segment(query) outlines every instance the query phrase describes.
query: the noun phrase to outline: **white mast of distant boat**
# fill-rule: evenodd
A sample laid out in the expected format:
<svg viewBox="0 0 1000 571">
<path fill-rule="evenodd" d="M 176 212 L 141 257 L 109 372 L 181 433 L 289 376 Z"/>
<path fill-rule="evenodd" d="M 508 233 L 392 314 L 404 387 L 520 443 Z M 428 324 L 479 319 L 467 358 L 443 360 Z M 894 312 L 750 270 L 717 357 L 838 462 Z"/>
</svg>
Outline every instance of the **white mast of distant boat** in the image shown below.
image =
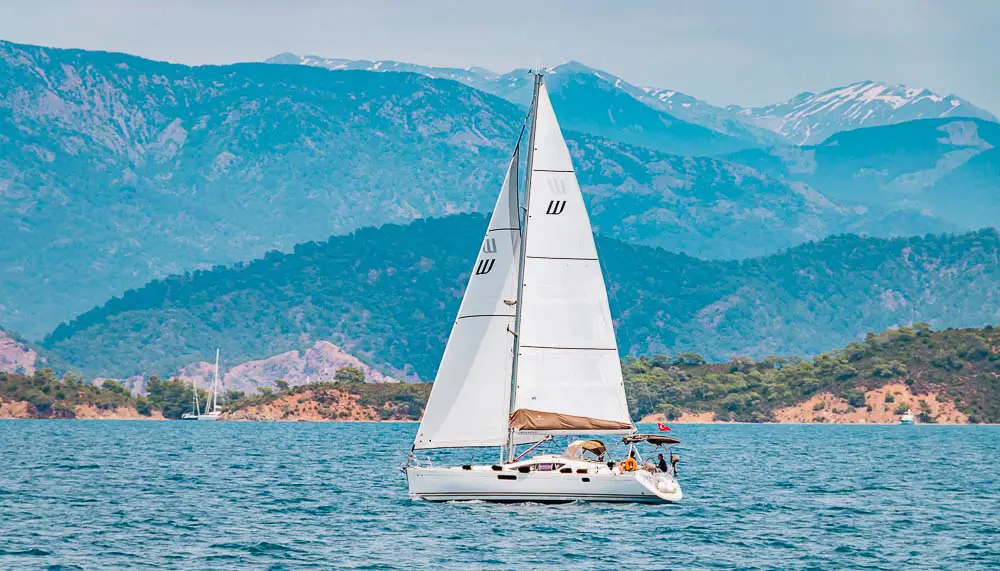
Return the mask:
<svg viewBox="0 0 1000 571">
<path fill-rule="evenodd" d="M 184 413 L 181 418 L 183 420 L 197 420 L 201 414 L 198 393 L 197 384 L 192 378 L 192 389 L 193 407 L 191 412 Z"/>
<path fill-rule="evenodd" d="M 217 347 L 215 362 L 213 381 L 210 392 L 207 399 L 205 413 L 198 416 L 198 420 L 212 421 L 217 420 L 221 413 L 218 407 L 219 379 L 219 362 L 220 352 Z"/>
<path fill-rule="evenodd" d="M 569 154 L 540 73 L 535 73 L 523 215 L 518 199 L 519 138 L 448 341 L 412 450 L 501 446 L 501 465 L 438 467 L 416 465 L 412 454 L 406 470 L 411 497 L 431 500 L 672 502 L 682 497 L 673 471 L 623 470 L 602 460 L 607 448 L 597 441 L 577 441 L 563 455 L 540 455 L 521 461 L 534 447 L 517 457 L 517 444 L 544 442 L 554 435 L 623 435 L 630 446 L 642 440 L 657 445 L 676 443 L 671 437 L 637 434 L 629 414 L 609 302 L 589 218 Z M 601 462 L 582 457 L 587 451 L 600 451 Z M 532 228 L 532 241 L 527 241 L 529 222 Z"/>
</svg>

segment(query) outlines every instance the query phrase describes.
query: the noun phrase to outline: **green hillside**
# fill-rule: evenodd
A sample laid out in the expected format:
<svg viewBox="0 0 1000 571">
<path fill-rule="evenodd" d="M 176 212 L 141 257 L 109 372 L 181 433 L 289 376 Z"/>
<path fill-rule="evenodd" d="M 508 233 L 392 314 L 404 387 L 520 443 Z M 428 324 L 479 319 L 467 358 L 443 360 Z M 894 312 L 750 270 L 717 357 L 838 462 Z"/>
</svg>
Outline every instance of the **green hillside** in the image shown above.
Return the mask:
<svg viewBox="0 0 1000 571">
<path fill-rule="evenodd" d="M 101 386 L 85 383 L 81 377 L 69 374 L 59 380 L 50 369 L 41 369 L 32 375 L 0 372 L 0 401 L 23 401 L 28 403 L 28 413 L 34 417 L 45 418 L 71 418 L 75 416 L 74 408 L 79 405 L 92 405 L 100 410 L 112 410 L 118 408 L 135 408 L 137 402 L 128 389 L 113 381 L 107 381 Z M 150 409 L 145 409 L 147 415 Z"/>
<path fill-rule="evenodd" d="M 899 380 L 917 394 L 935 393 L 955 402 L 958 409 L 968 415 L 970 422 L 1000 423 L 1000 328 L 930 331 L 925 323 L 877 334 L 869 334 L 863 342 L 852 342 L 844 348 L 822 354 L 810 360 L 770 357 L 757 361 L 738 359 L 719 364 L 702 364 L 698 355 L 659 356 L 627 359 L 624 364 L 631 413 L 635 419 L 651 413 L 664 413 L 670 419 L 684 411 L 713 412 L 717 419 L 756 422 L 773 420 L 774 409 L 798 404 L 821 392 L 828 392 L 846 399 L 851 406 L 864 407 L 863 392 Z"/>
<path fill-rule="evenodd" d="M 182 365 L 201 360 L 205 347 L 219 346 L 230 362 L 262 358 L 327 339 L 392 375 L 432 380 L 487 220 L 480 215 L 460 215 L 360 230 L 325 242 L 300 244 L 290 253 L 271 252 L 261 260 L 158 280 L 124 294 L 56 329 L 42 346 L 93 375 L 123 377 L 138 373 L 171 375 Z M 863 332 L 924 321 L 938 327 L 981 325 L 1000 321 L 1000 236 L 995 229 L 969 233 L 886 240 L 846 235 L 800 246 L 768 257 L 742 261 L 707 261 L 599 237 L 621 350 L 627 355 L 695 351 L 714 361 L 736 356 L 816 354 L 857 339 Z"/>
</svg>

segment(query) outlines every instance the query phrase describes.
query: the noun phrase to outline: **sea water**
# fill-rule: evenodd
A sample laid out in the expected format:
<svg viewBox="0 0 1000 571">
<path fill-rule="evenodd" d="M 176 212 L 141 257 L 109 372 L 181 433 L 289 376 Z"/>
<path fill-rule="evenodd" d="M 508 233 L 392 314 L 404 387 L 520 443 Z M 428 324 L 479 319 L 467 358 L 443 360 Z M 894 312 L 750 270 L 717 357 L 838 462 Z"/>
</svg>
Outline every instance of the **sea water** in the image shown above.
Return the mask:
<svg viewBox="0 0 1000 571">
<path fill-rule="evenodd" d="M 408 423 L 234 423 L 91 421 L 0 421 L 0 569 L 75 568 L 196 569 L 422 568 L 723 569 L 986 569 L 1000 566 L 1000 427 L 724 425 L 676 425 L 671 434 L 681 439 L 679 473 L 686 498 L 678 505 L 428 503 L 410 500 L 400 467 L 405 461 L 417 425 Z M 436 461 L 495 460 L 497 450 L 448 452 Z M 562 438 L 549 448 L 566 445 Z"/>
</svg>

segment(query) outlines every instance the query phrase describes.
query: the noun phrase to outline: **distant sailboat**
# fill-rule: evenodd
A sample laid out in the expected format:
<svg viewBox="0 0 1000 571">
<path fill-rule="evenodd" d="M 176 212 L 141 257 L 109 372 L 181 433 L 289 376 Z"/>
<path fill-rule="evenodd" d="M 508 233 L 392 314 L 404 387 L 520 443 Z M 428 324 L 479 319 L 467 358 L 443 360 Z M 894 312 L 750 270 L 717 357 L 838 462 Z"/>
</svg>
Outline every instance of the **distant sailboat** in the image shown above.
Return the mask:
<svg viewBox="0 0 1000 571">
<path fill-rule="evenodd" d="M 189 412 L 183 413 L 181 417 L 182 420 L 197 420 L 201 413 L 197 386 L 193 379 L 192 381 L 192 393 L 193 399 L 192 410 Z"/>
<path fill-rule="evenodd" d="M 213 381 L 206 404 L 205 412 L 198 415 L 197 420 L 202 421 L 217 421 L 221 413 L 218 406 L 218 394 L 220 389 L 219 378 L 219 359 L 220 353 L 217 347 Z"/>
<path fill-rule="evenodd" d="M 915 418 L 910 409 L 907 409 L 900 419 L 900 424 L 906 425 L 910 425 L 915 424 Z"/>
<path fill-rule="evenodd" d="M 500 462 L 494 465 L 424 466 L 411 453 L 406 472 L 411 498 L 440 501 L 461 500 L 562 502 L 574 500 L 659 503 L 680 501 L 682 494 L 672 465 L 641 466 L 635 445 L 643 441 L 658 446 L 678 443 L 671 436 L 638 434 L 629 414 L 608 298 L 589 219 L 568 150 L 540 74 L 535 74 L 523 218 L 518 198 L 518 142 L 448 342 L 412 450 L 500 446 Z M 577 440 L 563 453 L 522 458 L 555 435 L 622 435 L 630 455 L 620 464 L 606 461 L 607 448 L 598 440 Z M 517 444 L 535 443 L 519 456 Z"/>
</svg>

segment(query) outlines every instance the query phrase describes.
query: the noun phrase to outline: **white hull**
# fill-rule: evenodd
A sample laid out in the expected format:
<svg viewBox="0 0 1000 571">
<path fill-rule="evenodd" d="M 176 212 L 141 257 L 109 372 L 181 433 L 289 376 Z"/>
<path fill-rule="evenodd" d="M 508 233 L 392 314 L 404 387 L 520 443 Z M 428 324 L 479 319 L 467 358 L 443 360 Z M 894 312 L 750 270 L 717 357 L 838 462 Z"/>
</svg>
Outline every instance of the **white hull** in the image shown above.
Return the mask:
<svg viewBox="0 0 1000 571">
<path fill-rule="evenodd" d="M 547 503 L 581 501 L 595 502 L 670 503 L 680 501 L 683 495 L 677 482 L 668 474 L 653 474 L 646 472 L 634 472 L 616 473 L 609 470 L 598 473 L 527 472 L 523 473 L 505 467 L 498 472 L 490 466 L 472 466 L 470 470 L 459 467 L 421 467 L 409 466 L 406 471 L 411 498 L 435 501 L 540 502 Z M 663 490 L 657 489 L 657 483 L 662 483 Z"/>
<path fill-rule="evenodd" d="M 207 414 L 198 415 L 197 420 L 200 421 L 215 421 L 219 420 L 219 413 L 211 413 Z"/>
</svg>

